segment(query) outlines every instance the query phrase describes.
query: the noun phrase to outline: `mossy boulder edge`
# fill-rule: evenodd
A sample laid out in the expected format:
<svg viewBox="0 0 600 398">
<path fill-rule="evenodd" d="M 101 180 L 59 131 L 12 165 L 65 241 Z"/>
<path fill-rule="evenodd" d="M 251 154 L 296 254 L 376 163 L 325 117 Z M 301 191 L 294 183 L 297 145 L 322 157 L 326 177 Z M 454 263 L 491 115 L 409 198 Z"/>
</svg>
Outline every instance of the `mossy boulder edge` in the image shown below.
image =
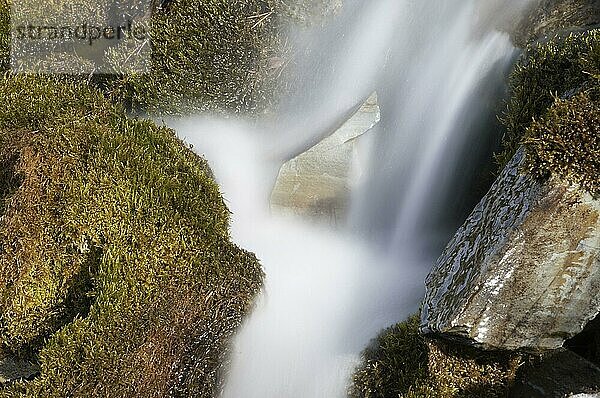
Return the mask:
<svg viewBox="0 0 600 398">
<path fill-rule="evenodd" d="M 107 102 L 101 93 L 86 86 L 42 77 L 6 76 L 0 80 L 0 196 L 0 341 L 3 354 L 39 361 L 41 372 L 34 380 L 2 385 L 0 396 L 9 397 L 119 397 L 212 396 L 220 388 L 220 375 L 226 363 L 227 341 L 241 322 L 262 282 L 262 273 L 255 256 L 231 244 L 228 228 L 229 214 L 206 162 L 177 139 L 172 131 L 147 121 L 128 119 L 123 110 Z"/>
</svg>

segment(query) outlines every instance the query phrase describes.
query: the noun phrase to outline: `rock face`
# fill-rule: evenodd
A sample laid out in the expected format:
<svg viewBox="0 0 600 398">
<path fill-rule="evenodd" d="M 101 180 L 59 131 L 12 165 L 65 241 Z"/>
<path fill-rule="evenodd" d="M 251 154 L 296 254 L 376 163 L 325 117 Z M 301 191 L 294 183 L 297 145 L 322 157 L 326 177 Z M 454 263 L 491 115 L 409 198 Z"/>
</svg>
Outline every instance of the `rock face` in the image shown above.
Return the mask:
<svg viewBox="0 0 600 398">
<path fill-rule="evenodd" d="M 363 105 L 345 124 L 325 139 L 307 151 L 285 163 L 280 170 L 271 198 L 271 207 L 280 212 L 325 219 L 334 224 L 346 213 L 348 202 L 348 196 L 352 182 L 352 164 L 356 154 L 355 140 L 371 128 L 379 121 L 380 113 L 375 93 Z"/>
<path fill-rule="evenodd" d="M 580 332 L 600 311 L 600 201 L 570 185 L 553 178 L 543 183 L 518 172 L 526 154 L 521 149 L 449 244 L 426 280 L 426 296 L 423 304 L 421 326 L 423 332 L 443 335 L 485 348 L 540 351 L 558 348 L 567 339 Z"/>
</svg>

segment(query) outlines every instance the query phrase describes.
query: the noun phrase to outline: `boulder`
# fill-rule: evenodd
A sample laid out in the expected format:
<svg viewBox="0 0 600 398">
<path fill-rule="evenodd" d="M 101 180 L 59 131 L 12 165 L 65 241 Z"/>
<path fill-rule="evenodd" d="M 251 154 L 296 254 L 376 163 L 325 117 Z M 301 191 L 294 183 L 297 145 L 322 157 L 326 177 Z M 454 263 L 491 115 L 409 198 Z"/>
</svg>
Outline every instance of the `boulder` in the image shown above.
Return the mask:
<svg viewBox="0 0 600 398">
<path fill-rule="evenodd" d="M 573 185 L 553 177 L 543 182 L 519 171 L 525 160 L 525 149 L 520 149 L 441 255 L 426 281 L 426 294 L 422 309 L 421 330 L 425 333 L 439 334 L 487 349 L 524 350 L 535 352 L 560 348 L 565 340 L 579 333 L 600 311 L 600 201 Z"/>
<path fill-rule="evenodd" d="M 329 136 L 308 150 L 285 163 L 280 170 L 271 197 L 271 207 L 279 213 L 290 213 L 301 216 L 325 219 L 334 225 L 347 212 L 350 188 L 353 183 L 352 165 L 356 160 L 357 150 L 356 146 L 357 138 L 367 132 L 379 121 L 380 115 L 376 94 L 373 94 L 351 118 Z"/>
<path fill-rule="evenodd" d="M 223 381 L 230 341 L 261 287 L 263 275 L 257 257 L 232 243 L 229 232 L 229 213 L 207 162 L 176 137 L 175 132 L 146 120 L 128 118 L 121 107 L 111 105 L 99 91 L 82 84 L 65 82 L 61 76 L 5 75 L 0 81 L 0 397 L 92 397 L 213 397 Z"/>
</svg>

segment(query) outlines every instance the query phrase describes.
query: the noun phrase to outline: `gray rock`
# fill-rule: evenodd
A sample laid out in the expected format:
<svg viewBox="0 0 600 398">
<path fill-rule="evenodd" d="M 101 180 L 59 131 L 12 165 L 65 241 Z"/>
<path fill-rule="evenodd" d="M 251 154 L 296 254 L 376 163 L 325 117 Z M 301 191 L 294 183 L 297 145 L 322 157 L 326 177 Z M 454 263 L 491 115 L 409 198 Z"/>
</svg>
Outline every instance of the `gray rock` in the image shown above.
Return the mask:
<svg viewBox="0 0 600 398">
<path fill-rule="evenodd" d="M 29 379 L 40 373 L 40 366 L 25 359 L 20 359 L 8 356 L 1 355 L 5 356 L 0 359 L 0 384 L 18 380 Z"/>
<path fill-rule="evenodd" d="M 518 172 L 525 156 L 522 148 L 507 167 L 446 248 L 426 281 L 426 296 L 423 303 L 421 331 L 439 334 L 485 348 L 540 351 L 558 348 L 567 339 L 580 332 L 588 322 L 600 312 L 600 202 L 589 195 L 555 178 L 542 183 Z"/>
<path fill-rule="evenodd" d="M 352 166 L 357 156 L 356 139 L 372 128 L 379 121 L 380 113 L 375 93 L 362 106 L 359 110 L 336 131 L 316 145 L 287 162 L 280 169 L 271 197 L 271 208 L 280 213 L 288 213 L 308 217 L 325 219 L 333 224 L 339 219 L 343 218 L 348 206 L 349 194 L 353 181 Z"/>
<path fill-rule="evenodd" d="M 567 350 L 560 349 L 546 354 L 541 357 L 522 366 L 519 370 L 516 381 L 509 393 L 509 398 L 563 398 L 569 396 L 575 398 L 598 397 L 590 391 L 597 391 L 600 386 L 600 369 L 581 357 Z"/>
</svg>

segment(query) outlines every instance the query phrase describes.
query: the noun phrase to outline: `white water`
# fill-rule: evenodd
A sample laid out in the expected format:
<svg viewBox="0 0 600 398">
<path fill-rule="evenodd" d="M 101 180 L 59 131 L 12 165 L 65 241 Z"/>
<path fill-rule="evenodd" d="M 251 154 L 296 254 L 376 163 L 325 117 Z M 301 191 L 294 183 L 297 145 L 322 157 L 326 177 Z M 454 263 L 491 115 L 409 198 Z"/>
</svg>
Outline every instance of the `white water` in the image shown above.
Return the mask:
<svg viewBox="0 0 600 398">
<path fill-rule="evenodd" d="M 409 263 L 401 267 L 352 236 L 299 220 L 270 215 L 266 200 L 271 186 L 267 183 L 278 165 L 269 163 L 262 149 L 264 145 L 246 124 L 198 119 L 168 123 L 210 161 L 232 214 L 232 235 L 235 242 L 258 255 L 266 275 L 266 285 L 253 313 L 238 337 L 234 349 L 233 367 L 223 397 L 249 398 L 268 397 L 342 397 L 348 376 L 357 362 L 359 354 L 369 340 L 382 328 L 392 324 L 416 308 L 427 268 L 425 264 Z"/>
<path fill-rule="evenodd" d="M 266 274 L 266 287 L 253 312 L 235 342 L 232 368 L 222 398 L 280 398 L 343 397 L 350 375 L 359 358 L 360 352 L 377 332 L 416 311 L 423 289 L 423 280 L 438 253 L 440 240 L 448 239 L 438 219 L 451 195 L 457 195 L 454 182 L 462 167 L 459 162 L 469 155 L 469 139 L 486 110 L 485 103 L 514 54 L 507 35 L 492 30 L 498 16 L 509 19 L 519 12 L 525 1 L 507 0 L 371 0 L 367 2 L 350 1 L 338 19 L 322 30 L 298 34 L 299 40 L 309 43 L 309 51 L 298 67 L 299 87 L 283 106 L 275 125 L 257 131 L 243 123 L 194 119 L 170 124 L 211 163 L 232 213 L 232 236 L 239 245 L 258 254 Z M 363 184 L 355 191 L 348 229 L 341 231 L 269 214 L 267 201 L 276 172 L 286 158 L 303 151 L 328 133 L 364 98 L 376 89 L 379 93 L 382 119 L 370 138 L 372 151 L 368 169 L 362 170 Z"/>
</svg>

